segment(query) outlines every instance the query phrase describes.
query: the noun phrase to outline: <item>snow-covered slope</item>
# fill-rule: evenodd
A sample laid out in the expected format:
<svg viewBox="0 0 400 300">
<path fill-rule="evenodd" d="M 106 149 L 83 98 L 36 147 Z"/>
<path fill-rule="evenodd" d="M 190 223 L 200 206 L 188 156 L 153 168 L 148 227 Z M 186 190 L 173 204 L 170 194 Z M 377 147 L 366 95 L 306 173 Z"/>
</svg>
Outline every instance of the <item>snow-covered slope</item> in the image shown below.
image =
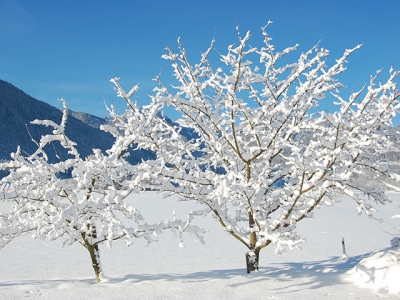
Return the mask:
<svg viewBox="0 0 400 300">
<path fill-rule="evenodd" d="M 106 124 L 107 124 L 107 120 L 103 118 L 98 117 L 84 112 L 77 112 L 70 110 L 68 110 L 68 115 L 72 116 L 77 119 L 81 121 L 87 125 L 94 128 L 100 129 L 100 126 Z"/>
<path fill-rule="evenodd" d="M 399 227 L 399 219 L 389 219 L 394 214 L 398 214 L 398 208 L 393 205 L 379 206 L 378 216 L 385 221 L 380 223 L 365 216 L 357 216 L 355 204 L 348 199 L 343 199 L 342 203 L 317 210 L 314 219 L 305 220 L 299 223 L 299 231 L 307 240 L 301 250 L 288 251 L 277 257 L 272 248 L 262 249 L 260 271 L 247 275 L 245 268 L 245 247 L 221 230 L 218 224 L 210 217 L 197 219 L 197 223 L 210 231 L 206 235 L 204 246 L 192 236 L 186 236 L 185 248 L 179 248 L 179 240 L 167 233 L 160 237 L 160 241 L 149 246 L 144 241 L 138 240 L 129 248 L 115 241 L 112 248 L 101 247 L 102 264 L 108 281 L 96 285 L 88 253 L 81 245 L 60 248 L 61 241 L 46 242 L 25 237 L 17 239 L 0 251 L 0 299 L 18 299 L 29 297 L 37 299 L 240 299 L 372 299 L 379 297 L 398 300 L 397 295 L 359 287 L 351 281 L 351 276 L 346 273 L 373 252 L 389 247 L 391 236 L 382 230 L 393 231 L 387 222 Z M 172 208 L 176 210 L 177 217 L 184 218 L 189 209 L 196 209 L 188 202 L 175 203 L 176 198 L 162 199 L 161 195 L 154 192 L 132 195 L 131 200 L 149 222 L 172 217 Z M 342 237 L 345 241 L 348 259 L 342 259 Z M 372 271 L 377 266 L 364 264 L 366 269 Z M 396 198 L 400 198 L 399 194 L 391 194 Z"/>
</svg>

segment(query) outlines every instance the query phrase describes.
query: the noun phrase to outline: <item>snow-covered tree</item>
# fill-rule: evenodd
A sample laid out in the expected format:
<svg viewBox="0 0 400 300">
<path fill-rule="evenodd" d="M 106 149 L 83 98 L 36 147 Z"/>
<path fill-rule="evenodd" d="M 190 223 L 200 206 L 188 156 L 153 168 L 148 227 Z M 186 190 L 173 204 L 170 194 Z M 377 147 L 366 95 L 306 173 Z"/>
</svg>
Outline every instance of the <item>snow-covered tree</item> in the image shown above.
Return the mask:
<svg viewBox="0 0 400 300">
<path fill-rule="evenodd" d="M 175 215 L 172 221 L 163 221 L 153 224 L 147 224 L 138 210 L 124 200 L 130 195 L 140 190 L 134 182 L 128 180 L 136 167 L 126 162 L 120 155 L 120 148 L 114 146 L 106 155 L 97 149 L 93 149 L 93 155 L 86 158 L 81 158 L 76 148 L 76 144 L 67 137 L 64 132 L 67 120 L 67 107 L 64 101 L 64 112 L 60 125 L 48 120 L 34 120 L 33 124 L 49 126 L 55 129 L 52 133 L 41 137 L 37 151 L 29 156 L 23 156 L 19 147 L 16 153 L 12 153 L 12 160 L 1 164 L 0 169 L 5 169 L 9 171 L 9 175 L 3 178 L 0 183 L 0 201 L 10 202 L 12 208 L 6 213 L 0 213 L 0 249 L 17 237 L 28 234 L 35 238 L 51 240 L 63 239 L 62 245 L 70 245 L 77 242 L 83 245 L 89 252 L 93 268 L 98 282 L 104 277 L 101 266 L 100 259 L 99 244 L 106 243 L 110 248 L 113 241 L 118 240 L 128 245 L 132 243 L 132 238 L 145 238 L 150 244 L 158 235 L 168 228 L 182 239 L 182 233 L 186 231 L 197 235 L 204 231 L 190 224 L 191 217 L 186 221 L 176 220 Z M 54 163 L 49 162 L 45 150 L 53 143 L 58 143 L 68 151 L 69 155 Z"/>
<path fill-rule="evenodd" d="M 168 47 L 163 58 L 171 62 L 177 83 L 170 89 L 163 85 L 159 75 L 155 79 L 159 85 L 151 99 L 151 103 L 140 110 L 128 110 L 117 125 L 123 133 L 117 139 L 128 146 L 134 139 L 140 148 L 148 148 L 157 152 L 157 158 L 140 166 L 148 170 L 149 181 L 161 190 L 204 205 L 204 209 L 196 214 L 211 213 L 225 231 L 248 248 L 247 257 L 248 273 L 258 269 L 260 250 L 270 245 L 279 253 L 286 248 L 296 248 L 304 241 L 296 230 L 297 223 L 313 216 L 316 209 L 324 205 L 330 206 L 346 195 L 354 200 L 360 213 L 371 214 L 374 210 L 371 202 L 383 203 L 389 199 L 384 190 L 361 181 L 360 175 L 367 175 L 378 180 L 399 179 L 384 161 L 379 160 L 379 154 L 390 149 L 389 135 L 393 134 L 391 120 L 399 108 L 399 92 L 394 81 L 399 73 L 390 69 L 386 82 L 377 82 L 378 73 L 371 77 L 368 85 L 343 100 L 338 91 L 345 86 L 335 78 L 346 70 L 345 63 L 349 55 L 362 46 L 349 49 L 330 67 L 327 62 L 329 51 L 318 44 L 291 63 L 286 62 L 297 51 L 298 45 L 276 52 L 265 26 L 262 31 L 265 40 L 262 48 L 249 47 L 250 31 L 243 38 L 238 31 L 238 44 L 229 46 L 226 54 L 219 54 L 220 64 L 209 58 L 213 53 L 214 41 L 196 64 L 190 63 L 185 49 L 178 38 L 179 52 L 175 53 Z M 182 119 L 172 122 L 161 114 L 166 106 L 172 107 L 182 115 Z M 332 114 L 319 109 L 319 102 L 333 98 L 338 109 Z M 113 78 L 118 94 L 130 103 L 130 93 L 126 93 L 119 84 L 118 78 Z"/>
</svg>

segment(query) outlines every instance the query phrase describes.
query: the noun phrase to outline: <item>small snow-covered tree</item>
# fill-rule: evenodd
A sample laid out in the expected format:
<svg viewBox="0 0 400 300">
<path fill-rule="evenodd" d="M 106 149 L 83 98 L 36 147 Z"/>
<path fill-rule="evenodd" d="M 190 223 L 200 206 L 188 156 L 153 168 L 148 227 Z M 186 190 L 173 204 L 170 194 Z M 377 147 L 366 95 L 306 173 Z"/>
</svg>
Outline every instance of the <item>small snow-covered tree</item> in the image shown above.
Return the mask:
<svg viewBox="0 0 400 300">
<path fill-rule="evenodd" d="M 296 230 L 296 223 L 311 217 L 317 208 L 337 202 L 346 194 L 357 203 L 358 210 L 369 215 L 374 211 L 371 201 L 383 203 L 389 199 L 384 190 L 359 181 L 359 175 L 366 174 L 377 180 L 388 178 L 399 180 L 384 161 L 379 160 L 379 154 L 390 148 L 389 136 L 393 133 L 391 119 L 399 109 L 398 92 L 394 80 L 399 73 L 390 69 L 388 81 L 377 83 L 377 76 L 372 76 L 368 86 L 344 99 L 339 94 L 339 89 L 345 86 L 335 78 L 346 69 L 345 65 L 347 57 L 361 46 L 348 50 L 331 66 L 326 65 L 329 51 L 316 45 L 292 63 L 281 63 L 297 50 L 298 45 L 287 48 L 280 52 L 276 52 L 265 26 L 262 30 L 265 44 L 260 48 L 248 46 L 250 31 L 243 37 L 238 33 L 238 44 L 229 46 L 226 54 L 219 54 L 221 64 L 213 67 L 214 60 L 209 59 L 214 45 L 214 40 L 195 65 L 190 63 L 185 49 L 178 38 L 179 53 L 175 53 L 168 47 L 163 58 L 171 62 L 177 83 L 172 86 L 173 93 L 163 85 L 159 75 L 155 79 L 159 85 L 151 99 L 151 103 L 140 110 L 128 110 L 117 125 L 123 133 L 119 138 L 122 144 L 135 140 L 139 147 L 155 150 L 158 157 L 140 166 L 148 170 L 153 184 L 163 191 L 203 205 L 205 209 L 196 214 L 211 213 L 225 231 L 248 248 L 247 257 L 248 273 L 258 269 L 260 249 L 274 244 L 277 254 L 286 248 L 298 247 L 303 240 Z M 319 109 L 319 104 L 327 95 L 332 95 L 338 110 L 330 114 Z M 183 118 L 174 123 L 162 115 L 165 106 L 173 107 Z M 130 102 L 130 93 L 125 93 L 115 77 L 113 81 L 119 96 Z"/>
<path fill-rule="evenodd" d="M 1 164 L 0 169 L 5 169 L 9 171 L 9 175 L 3 178 L 0 183 L 0 201 L 7 201 L 11 203 L 11 208 L 8 213 L 0 213 L 0 249 L 17 237 L 29 234 L 35 238 L 53 240 L 60 238 L 64 239 L 62 245 L 70 245 L 76 242 L 80 243 L 88 250 L 97 281 L 100 282 L 104 276 L 101 266 L 100 259 L 99 244 L 106 243 L 110 248 L 113 241 L 118 240 L 128 245 L 132 243 L 132 238 L 144 238 L 150 243 L 161 233 L 166 229 L 170 229 L 182 239 L 182 234 L 185 230 L 196 234 L 204 232 L 195 226 L 190 225 L 191 218 L 187 221 L 176 220 L 175 215 L 172 221 L 163 221 L 153 224 L 147 224 L 138 210 L 124 200 L 132 193 L 138 191 L 137 185 L 128 180 L 136 167 L 131 165 L 121 158 L 120 149 L 115 146 L 105 155 L 98 149 L 93 150 L 93 155 L 86 158 L 81 158 L 76 148 L 76 144 L 67 137 L 64 131 L 67 120 L 67 107 L 64 101 L 64 110 L 61 125 L 48 120 L 34 120 L 33 124 L 49 126 L 54 128 L 52 133 L 41 137 L 37 151 L 29 156 L 22 156 L 20 147 L 12 156 L 13 160 Z M 49 162 L 45 150 L 46 146 L 57 142 L 68 151 L 69 156 L 54 163 Z"/>
</svg>

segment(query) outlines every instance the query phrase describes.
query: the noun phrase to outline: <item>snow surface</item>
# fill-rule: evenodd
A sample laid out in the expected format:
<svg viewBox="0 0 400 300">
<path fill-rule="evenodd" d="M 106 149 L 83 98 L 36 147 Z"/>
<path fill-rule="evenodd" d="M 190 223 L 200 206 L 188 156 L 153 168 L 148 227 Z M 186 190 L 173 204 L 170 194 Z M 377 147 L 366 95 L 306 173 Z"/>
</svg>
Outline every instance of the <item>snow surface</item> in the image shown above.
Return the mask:
<svg viewBox="0 0 400 300">
<path fill-rule="evenodd" d="M 389 224 L 378 222 L 365 216 L 357 216 L 355 202 L 343 198 L 343 202 L 329 208 L 324 207 L 315 212 L 315 219 L 304 220 L 298 224 L 300 234 L 307 239 L 301 250 L 288 251 L 277 257 L 272 248 L 262 249 L 260 256 L 260 271 L 247 275 L 245 268 L 245 247 L 220 229 L 218 224 L 209 217 L 198 219 L 196 223 L 211 231 L 206 234 L 204 246 L 192 236 L 185 236 L 185 248 L 179 248 L 179 240 L 169 233 L 160 236 L 160 242 L 147 246 L 145 241 L 137 240 L 130 248 L 116 241 L 111 249 L 101 246 L 102 265 L 107 279 L 100 284 L 96 283 L 87 250 L 78 244 L 60 249 L 61 241 L 47 242 L 24 237 L 15 240 L 0 251 L 0 299 L 21 299 L 26 297 L 40 299 L 253 299 L 372 299 L 377 298 L 398 299 L 400 290 L 400 248 L 389 247 L 391 236 L 383 231 L 395 232 Z M 149 222 L 172 217 L 174 207 L 178 218 L 183 218 L 193 205 L 185 202 L 176 203 L 174 198 L 162 199 L 161 195 L 153 192 L 133 196 L 131 200 Z M 394 214 L 398 214 L 399 207 L 390 204 L 378 207 L 378 216 L 400 228 L 400 219 L 390 219 Z M 342 238 L 345 238 L 346 252 L 350 258 L 342 258 Z M 400 199 L 400 194 L 391 194 L 395 199 Z"/>
<path fill-rule="evenodd" d="M 400 247 L 393 247 L 378 251 L 363 259 L 347 274 L 351 274 L 350 280 L 354 281 L 358 286 L 371 288 L 381 292 L 388 292 L 394 294 L 400 295 L 400 286 L 399 282 L 400 278 Z"/>
</svg>

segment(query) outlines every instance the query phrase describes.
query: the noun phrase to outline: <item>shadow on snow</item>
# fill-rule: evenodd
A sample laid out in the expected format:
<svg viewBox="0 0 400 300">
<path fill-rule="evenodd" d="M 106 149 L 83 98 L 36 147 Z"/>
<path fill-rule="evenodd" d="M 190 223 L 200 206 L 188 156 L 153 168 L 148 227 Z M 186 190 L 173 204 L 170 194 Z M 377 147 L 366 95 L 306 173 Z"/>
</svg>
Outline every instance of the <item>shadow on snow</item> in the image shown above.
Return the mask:
<svg viewBox="0 0 400 300">
<path fill-rule="evenodd" d="M 325 260 L 305 262 L 272 263 L 266 267 L 261 267 L 259 272 L 247 274 L 245 269 L 211 270 L 186 274 L 176 274 L 172 273 L 162 274 L 130 274 L 125 276 L 112 278 L 107 276 L 102 284 L 123 284 L 142 283 L 148 281 L 173 281 L 181 283 L 190 283 L 217 280 L 229 280 L 233 278 L 238 278 L 233 282 L 226 284 L 233 287 L 260 282 L 265 282 L 267 287 L 269 281 L 287 283 L 290 285 L 273 285 L 268 288 L 271 290 L 279 290 L 283 293 L 306 289 L 317 289 L 326 286 L 343 283 L 345 282 L 341 276 L 346 272 L 351 269 L 363 258 L 369 256 L 369 253 L 348 258 L 334 257 Z M 90 285 L 95 284 L 95 279 L 77 279 L 68 280 L 64 279 L 16 281 L 0 282 L 0 287 L 11 287 L 48 284 L 54 287 L 66 284 Z"/>
</svg>

